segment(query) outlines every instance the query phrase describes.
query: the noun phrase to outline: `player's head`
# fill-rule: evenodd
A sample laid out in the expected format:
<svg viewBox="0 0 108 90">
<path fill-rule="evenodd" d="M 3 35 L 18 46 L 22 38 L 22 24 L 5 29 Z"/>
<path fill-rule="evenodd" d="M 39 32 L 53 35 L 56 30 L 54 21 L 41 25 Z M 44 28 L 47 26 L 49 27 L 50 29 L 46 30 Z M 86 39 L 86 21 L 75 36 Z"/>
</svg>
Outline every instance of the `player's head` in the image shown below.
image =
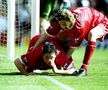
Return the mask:
<svg viewBox="0 0 108 90">
<path fill-rule="evenodd" d="M 50 42 L 45 42 L 44 46 L 43 47 L 43 56 L 44 62 L 48 64 L 49 65 L 50 65 L 50 61 L 53 60 L 54 62 L 56 55 L 56 47 Z"/>
<path fill-rule="evenodd" d="M 45 42 L 44 46 L 43 47 L 43 53 L 45 54 L 46 53 L 50 53 L 48 54 L 52 53 L 56 53 L 56 48 L 53 44 L 52 42 Z"/>
<path fill-rule="evenodd" d="M 72 29 L 73 26 L 75 22 L 75 18 L 74 14 L 70 11 L 66 9 L 60 9 L 62 10 L 58 10 L 58 11 L 54 16 L 55 20 L 58 21 L 58 22 L 63 29 Z"/>
</svg>

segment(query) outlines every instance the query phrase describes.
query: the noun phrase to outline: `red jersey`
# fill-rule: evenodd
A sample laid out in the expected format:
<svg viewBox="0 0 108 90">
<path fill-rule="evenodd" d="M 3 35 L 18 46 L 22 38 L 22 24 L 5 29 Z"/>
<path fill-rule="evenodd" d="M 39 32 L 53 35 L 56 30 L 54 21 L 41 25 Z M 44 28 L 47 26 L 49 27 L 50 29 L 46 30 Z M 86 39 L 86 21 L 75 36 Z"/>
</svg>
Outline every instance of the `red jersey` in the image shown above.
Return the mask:
<svg viewBox="0 0 108 90">
<path fill-rule="evenodd" d="M 43 42 L 49 41 L 53 43 L 58 50 L 64 52 L 64 50 L 62 46 L 61 48 L 61 43 L 58 43 L 56 38 L 53 38 L 49 37 L 45 39 L 42 43 L 45 43 Z M 41 34 L 34 36 L 30 41 L 28 51 L 31 51 L 33 48 L 38 39 L 43 35 Z"/>
<path fill-rule="evenodd" d="M 59 68 L 59 66 L 64 68 L 65 69 L 72 68 L 73 67 L 72 64 L 72 59 L 67 57 L 65 53 L 61 52 L 59 52 L 56 57 L 55 62 L 56 66 L 58 66 Z M 70 66 L 71 66 L 71 67 L 70 68 Z"/>
<path fill-rule="evenodd" d="M 41 36 L 42 35 L 38 35 L 36 36 L 31 39 L 27 53 L 23 55 L 21 55 L 21 58 L 24 64 L 28 66 L 28 70 L 26 71 L 30 72 L 36 69 L 44 69 L 42 70 L 47 69 L 52 67 L 49 66 L 45 63 L 44 62 L 42 57 L 43 53 L 42 52 L 42 48 L 44 44 L 43 43 L 35 48 L 36 49 L 32 50 L 36 42 Z"/>
<path fill-rule="evenodd" d="M 84 39 L 86 39 L 87 35 L 91 29 L 92 29 L 96 26 L 101 23 L 102 24 L 104 25 L 106 29 L 105 30 L 106 33 L 108 33 L 108 20 L 105 15 L 99 12 L 92 8 L 84 7 L 80 7 L 76 8 L 73 8 L 69 10 L 75 15 L 76 19 L 75 23 L 73 28 L 69 30 L 65 30 L 63 31 L 59 24 L 56 22 L 52 22 L 50 27 L 46 30 L 46 33 L 51 36 L 54 36 L 65 45 L 72 46 L 79 46 Z M 98 33 L 98 30 L 97 31 Z"/>
<path fill-rule="evenodd" d="M 47 65 L 44 61 L 42 57 L 43 53 L 42 52 L 42 48 L 44 44 L 45 43 L 43 43 L 38 46 L 33 50 L 32 50 L 34 45 L 36 42 L 41 36 L 42 35 L 38 35 L 34 37 L 33 37 L 30 42 L 29 46 L 28 51 L 26 54 L 22 55 L 21 54 L 21 58 L 24 64 L 28 66 L 28 70 L 26 71 L 30 72 L 36 69 L 46 70 L 47 69 L 51 69 L 52 67 Z M 58 52 L 57 54 L 57 56 L 55 62 L 57 66 L 63 67 L 64 65 L 65 69 L 71 62 L 71 60 L 66 60 L 68 59 L 63 51 L 62 53 Z M 48 41 L 49 41 L 56 45 L 58 46 L 56 47 L 60 46 L 56 43 L 55 39 L 51 38 L 48 38 L 43 42 Z"/>
</svg>

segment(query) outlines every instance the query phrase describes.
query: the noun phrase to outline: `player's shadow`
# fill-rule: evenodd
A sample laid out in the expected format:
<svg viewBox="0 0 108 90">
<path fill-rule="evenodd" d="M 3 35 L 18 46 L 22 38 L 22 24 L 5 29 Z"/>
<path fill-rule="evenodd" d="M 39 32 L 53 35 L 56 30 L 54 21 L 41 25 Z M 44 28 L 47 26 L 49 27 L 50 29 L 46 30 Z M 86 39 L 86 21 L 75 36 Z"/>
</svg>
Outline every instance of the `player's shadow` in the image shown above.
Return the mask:
<svg viewBox="0 0 108 90">
<path fill-rule="evenodd" d="M 6 72 L 4 73 L 0 73 L 0 75 L 7 75 L 5 76 L 12 75 L 21 75 L 21 73 L 17 72 L 7 72 L 9 73 Z"/>
<path fill-rule="evenodd" d="M 45 72 L 41 73 L 36 73 L 33 75 L 29 75 L 32 76 L 76 76 L 74 75 L 63 75 L 57 74 L 50 72 Z M 0 77 L 1 76 L 3 75 L 4 76 L 10 76 L 8 75 L 13 76 L 19 75 L 17 76 L 22 76 L 20 72 L 10 72 L 6 73 L 7 72 L 3 73 L 0 73 Z"/>
<path fill-rule="evenodd" d="M 36 73 L 35 75 L 48 76 L 62 76 L 59 74 L 57 74 L 49 72 L 45 72 L 41 73 Z"/>
<path fill-rule="evenodd" d="M 36 76 L 34 75 L 38 76 L 36 75 L 40 76 L 38 75 L 47 76 L 61 76 L 61 75 L 53 73 L 45 72 L 41 73 L 36 73 L 33 75 L 29 75 L 32 76 Z M 13 76 L 19 75 L 20 77 L 21 75 L 21 73 L 17 72 L 7 72 L 9 73 L 6 72 L 4 73 L 0 73 L 0 76 L 4 75 L 2 76 L 6 75 L 4 76 L 10 76 L 8 75 Z"/>
</svg>

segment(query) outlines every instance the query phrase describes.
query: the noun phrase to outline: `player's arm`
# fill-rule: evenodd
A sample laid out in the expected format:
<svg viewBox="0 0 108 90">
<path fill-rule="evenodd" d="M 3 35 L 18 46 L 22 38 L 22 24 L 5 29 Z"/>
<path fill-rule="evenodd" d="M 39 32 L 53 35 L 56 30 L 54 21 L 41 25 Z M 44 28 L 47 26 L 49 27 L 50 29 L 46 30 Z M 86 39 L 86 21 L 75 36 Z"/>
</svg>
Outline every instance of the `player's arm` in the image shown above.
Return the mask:
<svg viewBox="0 0 108 90">
<path fill-rule="evenodd" d="M 71 68 L 73 69 L 66 70 L 62 69 L 58 69 L 55 63 L 52 61 L 51 63 L 52 69 L 54 73 L 66 75 L 67 74 L 68 75 L 69 74 L 73 74 L 74 71 L 75 73 L 75 69 Z"/>
<path fill-rule="evenodd" d="M 56 22 L 52 22 L 50 26 L 46 29 L 46 31 L 38 40 L 34 46 L 34 48 L 38 46 L 40 44 L 48 37 L 54 37 L 59 33 L 61 29 L 60 25 Z"/>
<path fill-rule="evenodd" d="M 25 65 L 23 65 L 19 59 L 18 57 L 17 59 L 15 59 L 14 63 L 17 68 L 21 73 L 23 75 L 28 75 L 28 72 L 26 72 Z"/>
<path fill-rule="evenodd" d="M 21 73 L 23 75 L 27 75 L 25 76 L 31 75 L 35 75 L 35 73 L 33 72 L 28 72 L 30 73 L 27 72 L 28 66 L 26 66 L 23 64 L 21 62 L 18 57 L 17 59 L 15 59 L 14 63 L 17 68 Z"/>
<path fill-rule="evenodd" d="M 38 40 L 35 44 L 33 49 L 43 42 L 48 36 L 45 32 Z"/>
</svg>

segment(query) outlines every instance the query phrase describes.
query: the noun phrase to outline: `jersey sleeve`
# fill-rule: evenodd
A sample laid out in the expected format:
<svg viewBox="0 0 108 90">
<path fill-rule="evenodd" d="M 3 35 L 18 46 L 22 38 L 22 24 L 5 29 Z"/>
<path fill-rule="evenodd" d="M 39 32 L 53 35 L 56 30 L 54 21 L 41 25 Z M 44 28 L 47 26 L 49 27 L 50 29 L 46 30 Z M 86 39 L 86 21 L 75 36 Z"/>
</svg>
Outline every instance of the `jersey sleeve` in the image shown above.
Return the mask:
<svg viewBox="0 0 108 90">
<path fill-rule="evenodd" d="M 59 24 L 55 22 L 54 21 L 46 31 L 47 34 L 52 37 L 56 36 L 59 32 L 60 32 L 61 28 Z"/>
<path fill-rule="evenodd" d="M 60 52 L 59 52 L 56 57 L 55 61 L 56 65 L 61 66 L 63 67 L 65 63 L 65 62 L 67 59 L 67 58 L 64 53 Z"/>
<path fill-rule="evenodd" d="M 66 54 L 62 52 L 59 52 L 57 56 L 56 57 L 55 61 L 56 65 L 64 68 L 64 69 L 68 69 L 66 68 L 71 64 L 72 60 L 69 58 L 68 58 Z"/>
</svg>

